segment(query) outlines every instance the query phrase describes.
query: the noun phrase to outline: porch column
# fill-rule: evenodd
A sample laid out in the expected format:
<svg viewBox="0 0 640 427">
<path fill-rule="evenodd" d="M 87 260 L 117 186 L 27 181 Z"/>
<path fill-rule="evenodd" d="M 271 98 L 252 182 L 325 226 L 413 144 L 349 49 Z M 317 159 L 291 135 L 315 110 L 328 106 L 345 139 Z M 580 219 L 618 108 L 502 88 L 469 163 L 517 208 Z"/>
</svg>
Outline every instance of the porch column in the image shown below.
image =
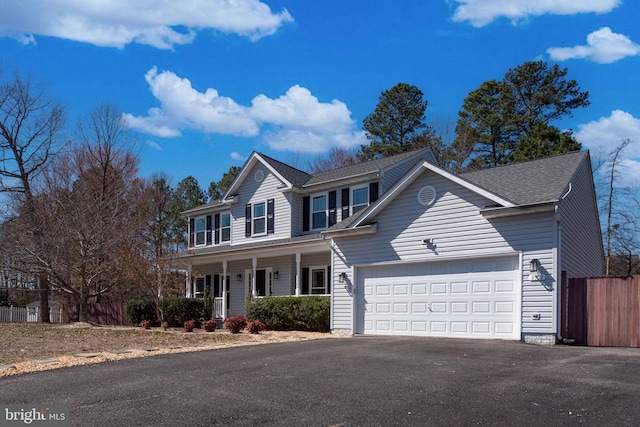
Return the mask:
<svg viewBox="0 0 640 427">
<path fill-rule="evenodd" d="M 295 286 L 295 295 L 300 297 L 301 293 L 301 283 L 300 279 L 301 273 L 301 255 L 300 253 L 296 253 L 296 265 Z"/>
<path fill-rule="evenodd" d="M 191 298 L 192 296 L 192 266 L 191 264 L 187 264 L 186 279 L 186 291 L 185 293 L 187 298 Z"/>
<path fill-rule="evenodd" d="M 223 264 L 222 287 L 222 320 L 226 319 L 227 315 L 227 289 L 228 285 L 226 280 L 227 274 L 227 261 L 223 259 Z"/>
<path fill-rule="evenodd" d="M 252 269 L 251 288 L 252 298 L 257 298 L 256 279 L 257 258 L 255 256 L 252 260 Z"/>
</svg>

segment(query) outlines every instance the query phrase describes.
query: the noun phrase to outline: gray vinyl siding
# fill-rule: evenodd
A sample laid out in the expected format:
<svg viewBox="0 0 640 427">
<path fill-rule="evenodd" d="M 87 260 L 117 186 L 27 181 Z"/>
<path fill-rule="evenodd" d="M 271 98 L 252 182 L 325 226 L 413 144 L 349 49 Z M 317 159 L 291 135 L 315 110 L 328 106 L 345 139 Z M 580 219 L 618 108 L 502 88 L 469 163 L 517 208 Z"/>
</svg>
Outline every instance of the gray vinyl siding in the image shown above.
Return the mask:
<svg viewBox="0 0 640 427">
<path fill-rule="evenodd" d="M 604 256 L 601 231 L 598 219 L 597 208 L 593 193 L 593 183 L 590 169 L 587 158 L 577 171 L 571 183 L 571 190 L 559 204 L 561 236 L 561 249 L 560 256 L 561 270 L 566 271 L 568 277 L 600 277 L 603 273 L 603 266 Z"/>
<path fill-rule="evenodd" d="M 346 272 L 349 278 L 348 283 L 336 285 L 334 294 L 333 329 L 351 329 L 353 321 L 352 287 L 358 279 L 353 277 L 354 266 L 391 262 L 426 262 L 503 254 L 523 254 L 522 301 L 522 320 L 523 332 L 534 333 L 553 333 L 555 321 L 553 306 L 555 283 L 555 222 L 553 213 L 529 215 L 490 220 L 483 217 L 478 211 L 493 202 L 467 189 L 432 172 L 426 171 L 373 219 L 377 224 L 377 233 L 373 235 L 336 238 L 334 252 L 334 280 L 342 272 Z M 528 264 L 533 257 L 538 259 L 548 276 L 544 284 L 528 281 Z M 433 185 L 437 191 L 436 203 L 427 208 L 417 202 L 417 193 L 425 185 Z M 428 248 L 423 242 L 427 237 L 435 242 L 435 250 Z M 531 320 L 532 312 L 541 314 L 541 320 Z"/>
<path fill-rule="evenodd" d="M 290 222 L 291 210 L 291 205 L 287 196 L 277 189 L 284 184 L 274 175 L 263 164 L 259 163 L 248 173 L 238 192 L 238 202 L 233 205 L 232 212 L 233 221 L 232 230 L 232 243 L 234 245 L 262 240 L 268 240 L 291 237 L 291 226 Z M 253 203 L 267 202 L 267 200 L 274 198 L 274 209 L 275 221 L 274 234 L 245 238 L 245 207 L 247 203 L 255 204 Z M 264 179 L 259 183 L 255 181 L 254 177 L 257 170 L 262 170 L 264 174 Z"/>
</svg>

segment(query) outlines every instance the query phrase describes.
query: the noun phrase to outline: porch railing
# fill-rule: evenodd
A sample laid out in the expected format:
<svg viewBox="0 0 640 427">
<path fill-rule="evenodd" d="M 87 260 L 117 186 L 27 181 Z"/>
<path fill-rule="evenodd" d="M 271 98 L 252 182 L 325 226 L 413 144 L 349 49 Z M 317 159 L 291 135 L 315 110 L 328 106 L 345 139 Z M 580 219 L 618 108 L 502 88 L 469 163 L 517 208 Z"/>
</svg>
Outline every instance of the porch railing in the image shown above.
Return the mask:
<svg viewBox="0 0 640 427">
<path fill-rule="evenodd" d="M 213 318 L 218 319 L 222 319 L 225 317 L 223 311 L 223 298 L 221 297 L 216 297 L 214 298 L 213 311 Z"/>
</svg>

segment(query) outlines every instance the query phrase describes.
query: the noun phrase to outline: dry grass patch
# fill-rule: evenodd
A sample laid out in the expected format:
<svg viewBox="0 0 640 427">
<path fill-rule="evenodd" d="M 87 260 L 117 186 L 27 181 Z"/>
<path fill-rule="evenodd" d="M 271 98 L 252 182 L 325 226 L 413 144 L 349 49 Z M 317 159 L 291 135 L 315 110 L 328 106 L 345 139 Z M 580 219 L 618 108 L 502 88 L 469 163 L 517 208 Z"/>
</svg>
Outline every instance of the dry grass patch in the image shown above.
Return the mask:
<svg viewBox="0 0 640 427">
<path fill-rule="evenodd" d="M 233 346 L 304 340 L 331 337 L 329 333 L 266 331 L 256 335 L 246 333 L 232 334 L 222 329 L 208 333 L 198 328 L 189 334 L 178 328 L 170 328 L 167 332 L 155 327 L 149 330 L 132 327 L 98 327 L 85 323 L 62 325 L 30 323 L 0 323 L 0 337 L 3 344 L 0 348 L 0 365 L 13 365 L 14 368 L 0 369 L 0 376 L 11 375 L 26 372 L 83 364 L 160 354 L 201 350 Z M 38 364 L 34 362 L 54 358 L 56 362 Z M 91 353 L 92 357 L 73 356 L 82 353 Z M 127 353 L 115 353 L 116 350 L 127 350 Z"/>
</svg>

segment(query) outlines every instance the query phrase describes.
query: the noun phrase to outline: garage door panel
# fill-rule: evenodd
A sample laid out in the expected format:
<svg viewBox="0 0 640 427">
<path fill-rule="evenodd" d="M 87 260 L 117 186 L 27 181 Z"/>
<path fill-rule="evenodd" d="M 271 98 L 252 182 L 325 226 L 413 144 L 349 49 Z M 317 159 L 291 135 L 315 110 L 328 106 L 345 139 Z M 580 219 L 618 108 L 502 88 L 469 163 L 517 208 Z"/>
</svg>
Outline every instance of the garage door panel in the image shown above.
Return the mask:
<svg viewBox="0 0 640 427">
<path fill-rule="evenodd" d="M 359 269 L 358 274 L 362 273 L 359 285 L 364 291 L 360 296 L 359 308 L 364 311 L 359 317 L 356 332 L 368 334 L 396 334 L 519 339 L 518 286 L 518 270 L 503 271 L 487 268 L 493 261 L 484 260 L 481 262 L 470 262 L 448 266 L 404 266 L 400 269 L 391 267 L 378 266 Z M 514 260 L 496 260 L 495 267 L 517 265 Z M 420 275 L 430 271 L 440 271 L 438 275 Z M 461 264 L 473 267 L 474 271 L 465 271 Z M 400 272 L 405 275 L 398 277 L 392 275 Z M 442 271 L 453 271 L 448 274 Z"/>
</svg>

